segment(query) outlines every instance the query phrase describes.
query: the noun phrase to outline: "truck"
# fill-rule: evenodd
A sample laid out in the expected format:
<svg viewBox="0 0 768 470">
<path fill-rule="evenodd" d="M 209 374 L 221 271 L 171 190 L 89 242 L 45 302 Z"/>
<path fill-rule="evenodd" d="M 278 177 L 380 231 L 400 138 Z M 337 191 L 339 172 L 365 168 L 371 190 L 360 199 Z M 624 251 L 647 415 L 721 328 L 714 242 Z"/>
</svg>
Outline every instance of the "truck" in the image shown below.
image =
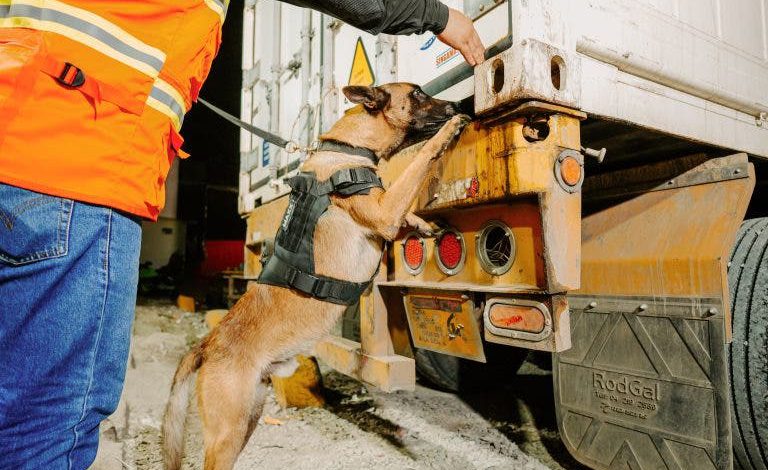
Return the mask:
<svg viewBox="0 0 768 470">
<path fill-rule="evenodd" d="M 316 354 L 334 369 L 387 391 L 414 389 L 417 373 L 447 390 L 458 390 L 467 376 L 493 387 L 497 380 L 511 379 L 530 349 L 551 354 L 555 412 L 561 439 L 574 458 L 591 468 L 768 469 L 768 73 L 768 4 L 761 0 L 445 0 L 472 18 L 487 48 L 486 61 L 472 70 L 457 52 L 431 34 L 403 37 L 371 36 L 328 16 L 272 1 L 244 1 L 242 119 L 307 147 L 348 108 L 341 87 L 403 81 L 418 83 L 428 94 L 460 102 L 475 113 L 473 121 L 435 166 L 412 211 L 438 228 L 431 238 L 406 230 L 387 246 L 374 285 L 346 315 L 340 331 L 318 344 Z M 289 153 L 244 131 L 241 136 L 240 212 L 247 220 L 245 276 L 256 279 L 287 203 L 285 179 L 295 173 L 306 154 Z M 379 166 L 385 188 L 407 164 L 412 147 Z"/>
</svg>

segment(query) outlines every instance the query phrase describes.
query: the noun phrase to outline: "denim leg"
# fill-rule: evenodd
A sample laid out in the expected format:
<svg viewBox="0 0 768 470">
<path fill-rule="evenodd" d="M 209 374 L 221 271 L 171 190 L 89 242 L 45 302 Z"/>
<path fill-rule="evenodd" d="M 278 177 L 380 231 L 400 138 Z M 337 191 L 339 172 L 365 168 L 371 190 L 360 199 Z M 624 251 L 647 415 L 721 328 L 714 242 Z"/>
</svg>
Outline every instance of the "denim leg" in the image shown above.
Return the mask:
<svg viewBox="0 0 768 470">
<path fill-rule="evenodd" d="M 40 194 L 0 184 L 0 365 L 0 469 L 85 469 L 92 463 L 96 453 L 99 423 L 116 408 L 124 380 L 136 294 L 140 245 L 140 224 L 113 210 Z"/>
</svg>

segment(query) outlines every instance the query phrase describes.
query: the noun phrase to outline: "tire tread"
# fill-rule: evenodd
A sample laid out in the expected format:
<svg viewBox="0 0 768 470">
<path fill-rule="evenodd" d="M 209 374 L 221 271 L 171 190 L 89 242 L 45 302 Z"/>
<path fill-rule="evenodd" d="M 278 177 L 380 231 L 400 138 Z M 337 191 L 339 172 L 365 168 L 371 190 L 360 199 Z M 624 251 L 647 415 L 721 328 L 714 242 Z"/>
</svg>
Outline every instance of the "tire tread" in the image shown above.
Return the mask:
<svg viewBox="0 0 768 470">
<path fill-rule="evenodd" d="M 729 346 L 729 373 L 731 381 L 733 437 L 736 466 L 748 470 L 763 470 L 768 468 L 766 457 L 768 430 L 768 417 L 765 401 L 768 396 L 768 363 L 765 356 L 768 352 L 768 291 L 768 218 L 746 220 L 737 234 L 737 240 L 730 260 L 728 277 L 731 293 L 733 341 Z"/>
</svg>

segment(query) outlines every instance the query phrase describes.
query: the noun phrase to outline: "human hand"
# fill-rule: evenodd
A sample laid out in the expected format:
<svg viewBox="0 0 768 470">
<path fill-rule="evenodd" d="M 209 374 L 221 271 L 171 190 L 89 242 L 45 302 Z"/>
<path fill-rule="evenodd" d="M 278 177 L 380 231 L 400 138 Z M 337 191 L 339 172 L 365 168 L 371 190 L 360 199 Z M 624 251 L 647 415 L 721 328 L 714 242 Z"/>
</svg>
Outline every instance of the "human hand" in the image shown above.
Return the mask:
<svg viewBox="0 0 768 470">
<path fill-rule="evenodd" d="M 453 8 L 449 8 L 449 17 L 445 28 L 442 33 L 437 36 L 442 42 L 456 49 L 461 53 L 468 64 L 473 67 L 484 61 L 484 47 L 472 21 L 461 12 Z"/>
</svg>

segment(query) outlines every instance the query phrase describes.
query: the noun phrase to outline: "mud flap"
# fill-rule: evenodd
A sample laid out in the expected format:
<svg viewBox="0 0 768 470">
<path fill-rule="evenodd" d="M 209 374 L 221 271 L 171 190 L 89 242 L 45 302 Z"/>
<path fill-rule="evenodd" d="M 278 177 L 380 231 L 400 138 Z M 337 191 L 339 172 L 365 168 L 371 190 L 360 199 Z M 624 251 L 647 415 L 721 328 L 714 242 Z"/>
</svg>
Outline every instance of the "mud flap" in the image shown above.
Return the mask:
<svg viewBox="0 0 768 470">
<path fill-rule="evenodd" d="M 555 356 L 553 367 L 558 423 L 564 442 L 574 456 L 593 468 L 668 469 L 726 469 L 731 467 L 731 439 L 725 347 L 725 317 L 720 302 L 714 299 L 668 299 L 660 301 L 649 298 L 603 298 L 571 297 L 573 348 Z"/>
<path fill-rule="evenodd" d="M 572 349 L 554 355 L 553 372 L 558 424 L 564 443 L 576 459 L 596 469 L 732 469 L 732 446 L 726 349 L 731 336 L 726 273 L 727 259 L 754 186 L 754 171 L 744 154 L 716 158 L 699 155 L 598 176 L 585 181 L 582 232 L 582 288 L 570 296 Z"/>
</svg>

